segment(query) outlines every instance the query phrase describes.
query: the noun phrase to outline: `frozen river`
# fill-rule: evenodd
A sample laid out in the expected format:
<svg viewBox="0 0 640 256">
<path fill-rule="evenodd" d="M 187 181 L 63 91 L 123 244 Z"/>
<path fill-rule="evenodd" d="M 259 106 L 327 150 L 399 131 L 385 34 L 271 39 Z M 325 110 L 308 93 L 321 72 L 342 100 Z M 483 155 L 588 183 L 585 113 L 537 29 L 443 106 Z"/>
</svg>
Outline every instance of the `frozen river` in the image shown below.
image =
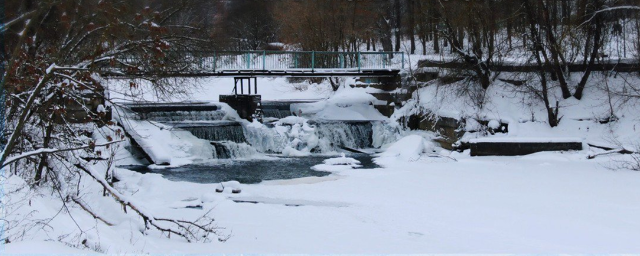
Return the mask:
<svg viewBox="0 0 640 256">
<path fill-rule="evenodd" d="M 300 178 L 313 176 L 318 177 L 328 176 L 331 172 L 318 171 L 311 169 L 314 165 L 321 164 L 329 156 L 310 156 L 306 157 L 274 157 L 269 159 L 247 160 L 238 160 L 222 159 L 211 163 L 195 165 L 188 165 L 174 168 L 154 169 L 143 166 L 131 166 L 123 167 L 128 169 L 143 173 L 154 173 L 161 174 L 165 178 L 172 181 L 184 181 L 198 183 L 215 183 L 234 180 L 244 184 L 255 184 L 267 180 L 280 180 Z M 377 166 L 372 160 L 372 156 L 365 154 L 352 154 L 348 156 L 354 158 L 361 162 L 363 168 L 376 168 Z"/>
</svg>

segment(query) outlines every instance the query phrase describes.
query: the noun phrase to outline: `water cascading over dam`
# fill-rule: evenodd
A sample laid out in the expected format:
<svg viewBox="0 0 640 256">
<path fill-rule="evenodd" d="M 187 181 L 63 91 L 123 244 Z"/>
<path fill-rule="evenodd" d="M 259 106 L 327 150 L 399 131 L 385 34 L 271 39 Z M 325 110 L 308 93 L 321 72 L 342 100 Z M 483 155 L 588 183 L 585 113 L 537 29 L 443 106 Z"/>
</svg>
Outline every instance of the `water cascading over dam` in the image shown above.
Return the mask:
<svg viewBox="0 0 640 256">
<path fill-rule="evenodd" d="M 179 123 L 190 121 L 218 121 L 223 119 L 226 114 L 223 110 L 216 110 L 214 111 L 163 111 L 144 113 L 140 114 L 140 119 L 153 121 L 165 123 L 174 122 L 181 122 Z"/>
<path fill-rule="evenodd" d="M 274 102 L 263 101 L 261 104 L 262 109 L 263 113 L 263 117 L 268 118 L 275 118 L 279 119 L 292 115 L 291 108 L 290 109 L 291 103 L 292 102 L 284 102 L 272 101 Z"/>
<path fill-rule="evenodd" d="M 128 107 L 137 114 L 132 118 L 139 120 L 145 120 L 159 122 L 170 126 L 175 130 L 180 130 L 187 131 L 197 138 L 210 141 L 213 153 L 212 158 L 238 158 L 247 157 L 258 152 L 245 143 L 246 142 L 242 126 L 240 122 L 224 120 L 228 113 L 219 105 L 213 103 L 148 103 L 144 104 L 133 104 Z"/>
<path fill-rule="evenodd" d="M 210 141 L 229 141 L 237 143 L 242 143 L 246 142 L 242 124 L 238 122 L 228 121 L 220 121 L 216 122 L 187 122 L 173 124 L 173 127 L 189 131 L 198 138 Z"/>
<path fill-rule="evenodd" d="M 259 153 L 281 154 L 288 147 L 298 150 L 306 147 L 308 152 L 315 153 L 326 153 L 339 151 L 343 149 L 361 149 L 379 147 L 378 140 L 385 140 L 385 134 L 394 134 L 385 131 L 383 122 L 377 121 L 347 121 L 309 120 L 301 123 L 293 124 L 275 123 L 265 126 L 236 121 L 225 120 L 227 113 L 219 107 L 214 107 L 210 104 L 205 106 L 196 104 L 192 106 L 183 104 L 179 105 L 165 105 L 157 104 L 150 107 L 130 107 L 137 112 L 137 119 L 155 121 L 171 126 L 173 129 L 187 131 L 197 138 L 209 141 L 214 152 L 212 158 L 227 159 L 246 158 Z M 286 117 L 291 115 L 290 106 L 292 102 L 268 102 L 265 107 L 272 110 L 270 116 L 274 118 Z"/>
<path fill-rule="evenodd" d="M 314 122 L 316 129 L 316 134 L 319 138 L 323 138 L 320 143 L 329 143 L 324 145 L 320 145 L 321 148 L 333 148 L 346 147 L 356 149 L 372 148 L 373 128 L 373 124 L 369 121 L 333 121 L 329 122 L 325 121 L 323 122 Z"/>
</svg>

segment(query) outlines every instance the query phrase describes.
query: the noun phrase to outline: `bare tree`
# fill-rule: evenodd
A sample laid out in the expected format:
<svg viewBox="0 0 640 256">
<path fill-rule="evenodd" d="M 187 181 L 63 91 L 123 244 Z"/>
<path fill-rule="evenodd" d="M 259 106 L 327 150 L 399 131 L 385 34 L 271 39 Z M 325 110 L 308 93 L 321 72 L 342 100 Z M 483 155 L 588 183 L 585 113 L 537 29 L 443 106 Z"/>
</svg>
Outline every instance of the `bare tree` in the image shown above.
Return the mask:
<svg viewBox="0 0 640 256">
<path fill-rule="evenodd" d="M 84 176 L 104 188 L 105 194 L 121 205 L 123 210 L 131 209 L 141 217 L 147 229 L 155 229 L 167 234 L 181 237 L 188 241 L 208 240 L 217 231 L 209 217 L 193 221 L 158 218 L 147 212 L 141 210 L 141 203 L 127 200 L 114 187 L 109 164 L 105 173 L 94 168 L 96 162 L 109 161 L 114 156 L 102 155 L 111 147 L 125 139 L 122 130 L 108 119 L 104 106 L 104 89 L 97 77 L 104 67 L 120 68 L 124 72 L 141 70 L 162 72 L 182 67 L 184 52 L 195 50 L 207 40 L 192 35 L 200 29 L 195 24 L 183 22 L 195 20 L 181 14 L 198 7 L 195 1 L 180 1 L 167 5 L 161 1 L 152 1 L 143 6 L 140 2 L 84 0 L 47 0 L 39 1 L 28 0 L 24 1 L 8 1 L 7 23 L 2 23 L 0 33 L 7 38 L 1 62 L 5 64 L 1 84 L 6 96 L 3 114 L 6 125 L 0 162 L 0 168 L 10 167 L 11 174 L 21 176 L 34 191 L 45 190 L 56 194 L 66 209 L 71 204 L 76 204 L 92 216 L 108 225 L 114 224 L 90 210 L 89 202 L 83 202 L 78 185 Z M 168 90 L 173 85 L 161 83 L 162 79 L 155 77 L 146 77 L 155 84 L 156 90 Z M 97 137 L 104 137 L 106 141 L 98 142 Z"/>
</svg>

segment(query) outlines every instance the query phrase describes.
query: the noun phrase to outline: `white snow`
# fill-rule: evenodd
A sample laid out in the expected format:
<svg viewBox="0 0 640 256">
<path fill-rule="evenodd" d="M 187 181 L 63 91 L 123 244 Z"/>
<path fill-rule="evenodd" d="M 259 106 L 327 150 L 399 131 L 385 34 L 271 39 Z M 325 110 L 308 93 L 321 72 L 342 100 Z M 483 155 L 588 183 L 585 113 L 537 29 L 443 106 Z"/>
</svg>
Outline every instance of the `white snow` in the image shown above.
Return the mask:
<svg viewBox="0 0 640 256">
<path fill-rule="evenodd" d="M 114 254 L 127 253 L 151 254 L 296 253 L 314 254 L 449 253 L 634 253 L 640 250 L 640 173 L 617 168 L 620 161 L 631 160 L 630 156 L 613 155 L 587 160 L 593 149 L 568 152 L 543 152 L 519 157 L 471 157 L 469 152 L 449 152 L 435 145 L 432 140 L 438 135 L 430 132 L 400 131 L 399 125 L 375 111 L 370 89 L 343 87 L 333 94 L 326 85 L 286 84 L 284 79 L 260 79 L 260 85 L 272 86 L 270 90 L 258 88 L 264 99 L 318 99 L 317 103 L 295 103 L 291 110 L 302 115 L 283 118 L 271 128 L 258 123 L 242 123 L 250 146 L 235 144 L 241 152 L 278 152 L 290 156 L 308 156 L 317 145 L 325 151 L 333 150 L 327 141 L 317 137 L 320 127 L 309 123 L 310 119 L 337 120 L 381 120 L 373 125 L 373 145 L 383 150 L 374 161 L 382 167 L 371 169 L 355 169 L 359 162 L 346 156 L 327 159 L 312 169 L 331 172 L 329 176 L 270 181 L 250 185 L 231 182 L 208 184 L 169 181 L 158 174 L 143 174 L 119 168 L 115 168 L 117 194 L 126 200 L 140 205 L 150 216 L 195 220 L 208 211 L 223 235 L 231 235 L 227 242 L 189 243 L 174 237 L 170 239 L 155 230 L 144 230 L 142 221 L 131 212 L 125 214 L 112 199 L 102 196 L 102 188 L 83 179 L 79 187 L 85 201 L 115 226 L 108 226 L 92 218 L 76 207 L 70 209 L 71 214 L 55 215 L 63 207 L 54 193 L 29 194 L 27 181 L 15 176 L 0 175 L 5 191 L 18 191 L 16 195 L 0 198 L 11 214 L 10 223 L 23 219 L 40 220 L 58 215 L 45 226 L 28 230 L 23 239 L 6 244 L 6 253 L 72 253 L 81 252 L 66 245 Z M 551 128 L 546 122 L 544 106 L 498 81 L 487 90 L 484 105 L 480 107 L 454 93 L 454 89 L 467 85 L 427 86 L 416 91 L 414 99 L 397 111 L 394 117 L 427 110 L 438 116 L 458 118 L 466 121 L 464 142 L 583 142 L 632 148 L 640 139 L 637 105 L 627 104 L 618 99 L 610 106 L 597 86 L 605 79 L 596 75 L 589 85 L 582 100 L 559 98 L 562 118 L 559 127 Z M 132 121 L 123 125 L 135 126 L 140 140 L 156 159 L 175 165 L 201 162 L 212 154 L 210 146 L 189 134 L 172 131 L 160 123 Z M 231 93 L 232 79 L 207 79 L 186 98 L 192 100 L 216 101 L 219 94 Z M 490 135 L 484 134 L 478 118 L 488 122 L 488 128 L 498 129 L 501 123 L 508 123 L 509 133 Z M 344 127 L 336 125 L 322 131 L 344 140 Z M 92 173 L 104 182 L 104 162 L 93 166 Z M 124 101 L 137 97 L 154 100 L 156 96 L 117 94 Z M 599 123 L 611 112 L 621 119 L 605 124 Z M 228 189 L 216 194 L 217 187 L 241 188 L 241 194 L 234 194 Z M 72 225 L 75 221 L 90 228 L 81 233 Z M 18 195 L 30 199 L 29 203 L 12 201 Z M 16 236 L 20 229 L 9 229 L 9 234 Z M 613 84 L 621 84 L 620 78 L 610 78 Z"/>
<path fill-rule="evenodd" d="M 396 142 L 388 148 L 380 156 L 383 158 L 396 158 L 405 161 L 413 162 L 419 160 L 422 154 L 428 152 L 433 152 L 435 146 L 429 141 L 425 140 L 422 136 L 418 135 L 410 135 L 403 138 Z"/>
<path fill-rule="evenodd" d="M 373 107 L 378 100 L 370 94 L 372 90 L 367 88 L 342 88 L 342 87 L 332 95 L 329 99 L 313 103 L 299 103 L 291 105 L 291 109 L 294 113 L 298 113 L 310 119 L 321 120 L 349 120 L 353 121 L 360 120 L 389 120 Z"/>
<path fill-rule="evenodd" d="M 547 152 L 521 157 L 469 157 L 468 153 L 451 153 L 458 161 L 428 157 L 424 154 L 417 160 L 410 162 L 391 157 L 379 159 L 384 167 L 370 170 L 359 169 L 341 170 L 338 178 L 307 179 L 280 183 L 270 182 L 254 185 L 244 185 L 241 195 L 213 193 L 217 184 L 197 184 L 168 181 L 155 174 L 141 174 L 118 169 L 119 176 L 124 181 L 117 187 L 124 193 L 144 204 L 150 211 L 164 215 L 192 219 L 209 210 L 219 226 L 232 235 L 227 242 L 197 243 L 189 244 L 176 239 L 169 240 L 158 235 L 134 236 L 137 242 L 128 249 L 118 249 L 129 243 L 129 236 L 120 237 L 110 230 L 129 227 L 128 221 L 114 228 L 100 227 L 101 246 L 111 254 L 128 250 L 144 253 L 424 253 L 598 253 L 633 252 L 640 250 L 639 237 L 640 180 L 637 172 L 607 170 L 608 160 L 586 160 L 586 152 L 563 153 Z M 29 247 L 53 242 L 32 242 L 26 241 L 7 244 L 7 252 L 22 252 Z M 190 205 L 193 197 L 203 209 L 174 208 L 180 205 Z M 50 252 L 66 253 L 66 247 L 46 245 Z M 42 200 L 35 198 L 33 208 Z M 413 141 L 421 141 L 416 137 L 408 136 Z"/>
<path fill-rule="evenodd" d="M 543 143 L 547 142 L 552 143 L 581 143 L 584 141 L 580 138 L 564 137 L 488 137 L 484 138 L 472 139 L 468 141 L 471 143 L 524 143 L 528 142 L 535 143 Z"/>
<path fill-rule="evenodd" d="M 349 158 L 343 153 L 341 157 L 327 159 L 323 161 L 324 164 L 331 165 L 345 165 L 354 166 L 360 165 L 361 162 L 353 158 Z"/>
<path fill-rule="evenodd" d="M 214 152 L 209 142 L 195 137 L 190 132 L 174 129 L 171 127 L 157 122 L 149 121 L 141 121 L 130 118 L 128 119 L 121 119 L 121 125 L 125 126 L 131 136 L 144 150 L 154 162 L 155 164 L 169 166 L 177 166 L 184 165 L 213 158 Z"/>
<path fill-rule="evenodd" d="M 105 106 L 101 104 L 99 105 L 98 106 L 96 112 L 99 113 L 105 113 L 106 111 L 105 107 L 103 107 Z"/>
<path fill-rule="evenodd" d="M 488 127 L 495 130 L 499 128 L 500 126 L 500 124 L 498 120 L 493 119 L 488 123 Z"/>
</svg>

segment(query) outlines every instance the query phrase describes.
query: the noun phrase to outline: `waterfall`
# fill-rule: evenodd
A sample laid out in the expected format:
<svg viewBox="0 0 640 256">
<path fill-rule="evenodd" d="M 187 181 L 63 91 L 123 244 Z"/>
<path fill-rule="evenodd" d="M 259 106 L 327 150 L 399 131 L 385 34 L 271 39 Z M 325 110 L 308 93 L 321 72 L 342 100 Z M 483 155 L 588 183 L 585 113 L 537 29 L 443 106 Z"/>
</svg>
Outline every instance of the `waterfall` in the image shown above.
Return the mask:
<svg viewBox="0 0 640 256">
<path fill-rule="evenodd" d="M 372 148 L 373 128 L 371 122 L 320 122 L 315 124 L 316 126 L 315 132 L 320 141 L 319 143 L 320 151 L 325 152 L 341 147 L 346 147 L 358 149 L 368 148 Z"/>
<path fill-rule="evenodd" d="M 183 136 L 187 139 L 192 138 L 191 144 L 196 145 L 187 153 L 202 158 L 210 157 L 221 159 L 249 158 L 261 153 L 274 153 L 278 154 L 302 156 L 314 153 L 329 153 L 339 151 L 344 147 L 356 149 L 377 148 L 397 140 L 400 133 L 401 128 L 379 121 L 311 121 L 304 118 L 291 116 L 290 106 L 292 102 L 268 102 L 263 105 L 265 116 L 281 119 L 274 123 L 265 125 L 258 123 L 224 121 L 227 114 L 224 110 L 214 109 L 210 106 L 192 109 L 193 106 L 158 106 L 154 108 L 148 107 L 139 111 L 139 118 L 163 123 L 171 126 L 176 129 L 176 133 L 188 133 Z"/>
<path fill-rule="evenodd" d="M 272 109 L 263 109 L 263 113 L 265 118 L 270 118 L 268 117 L 280 119 L 289 116 L 293 115 L 292 114 L 290 110 Z"/>
<path fill-rule="evenodd" d="M 155 121 L 160 122 L 172 122 L 195 121 L 211 121 L 222 120 L 226 115 L 225 111 L 219 110 L 214 111 L 158 111 L 142 113 L 139 113 L 139 118 L 145 120 Z"/>
<path fill-rule="evenodd" d="M 395 123 L 391 123 L 376 121 L 372 123 L 373 134 L 372 135 L 372 146 L 375 148 L 380 148 L 385 145 L 396 142 L 402 138 L 402 134 L 403 128 L 399 124 Z"/>
<path fill-rule="evenodd" d="M 259 153 L 251 146 L 245 143 L 238 143 L 227 141 L 225 142 L 210 142 L 214 149 L 214 158 L 221 159 L 229 159 L 248 158 Z"/>
<path fill-rule="evenodd" d="M 201 139 L 212 141 L 229 141 L 233 142 L 240 143 L 246 142 L 242 125 L 236 122 L 215 122 L 211 123 L 183 123 L 177 124 L 173 127 L 189 131 L 195 136 Z"/>
<path fill-rule="evenodd" d="M 261 126 L 250 124 L 244 126 L 244 132 L 247 142 L 254 147 L 257 151 L 265 153 L 275 153 L 292 152 L 291 149 L 295 150 L 296 154 L 323 153 L 335 152 L 342 147 L 347 147 L 357 149 L 369 148 L 374 147 L 374 127 L 381 143 L 389 139 L 383 124 L 375 124 L 371 122 L 355 122 L 333 121 L 314 122 L 300 121 L 302 122 L 290 124 L 276 123 L 274 127 Z"/>
<path fill-rule="evenodd" d="M 288 144 L 289 140 L 287 133 L 289 132 L 289 127 L 278 126 L 271 128 L 264 126 L 258 126 L 250 124 L 244 126 L 244 134 L 246 139 L 248 143 L 254 147 L 257 151 L 265 153 L 281 153 Z"/>
<path fill-rule="evenodd" d="M 264 116 L 265 117 L 277 118 L 280 119 L 292 115 L 291 110 L 291 102 L 278 102 L 276 101 L 272 102 L 266 101 L 261 103 L 261 105 Z"/>
</svg>

